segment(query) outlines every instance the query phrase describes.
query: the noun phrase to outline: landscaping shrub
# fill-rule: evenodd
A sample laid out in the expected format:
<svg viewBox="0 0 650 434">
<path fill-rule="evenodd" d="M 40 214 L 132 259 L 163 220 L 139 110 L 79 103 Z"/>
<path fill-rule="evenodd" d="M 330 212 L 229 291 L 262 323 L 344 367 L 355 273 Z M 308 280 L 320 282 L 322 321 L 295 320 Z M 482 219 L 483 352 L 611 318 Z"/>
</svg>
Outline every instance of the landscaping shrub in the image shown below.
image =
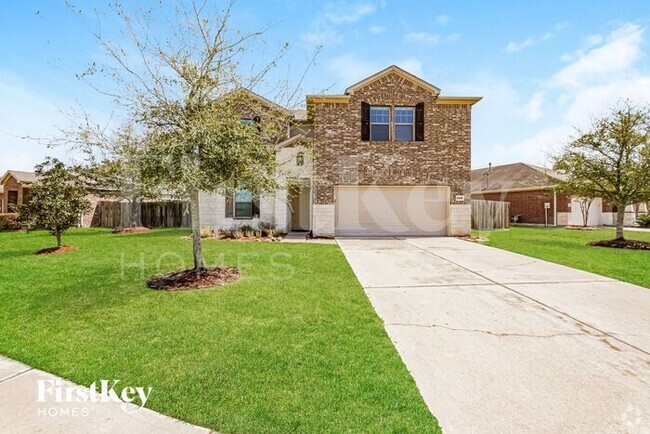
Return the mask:
<svg viewBox="0 0 650 434">
<path fill-rule="evenodd" d="M 254 232 L 256 230 L 252 226 L 247 224 L 236 228 L 244 233 L 250 232 Z"/>
<path fill-rule="evenodd" d="M 200 235 L 201 233 L 201 238 L 207 238 L 212 237 L 214 233 L 213 232 L 211 228 L 205 226 L 201 228 L 201 230 Z"/>
<path fill-rule="evenodd" d="M 12 231 L 21 229 L 21 225 L 18 221 L 18 214 L 14 213 L 7 213 L 5 214 L 0 214 L 0 231 Z"/>
<path fill-rule="evenodd" d="M 650 215 L 645 214 L 638 216 L 638 217 L 636 221 L 638 225 L 645 228 L 650 227 Z"/>
<path fill-rule="evenodd" d="M 228 239 L 233 237 L 233 231 L 229 229 L 227 229 L 223 228 L 225 229 L 220 229 L 220 231 L 219 232 L 222 237 Z"/>
</svg>

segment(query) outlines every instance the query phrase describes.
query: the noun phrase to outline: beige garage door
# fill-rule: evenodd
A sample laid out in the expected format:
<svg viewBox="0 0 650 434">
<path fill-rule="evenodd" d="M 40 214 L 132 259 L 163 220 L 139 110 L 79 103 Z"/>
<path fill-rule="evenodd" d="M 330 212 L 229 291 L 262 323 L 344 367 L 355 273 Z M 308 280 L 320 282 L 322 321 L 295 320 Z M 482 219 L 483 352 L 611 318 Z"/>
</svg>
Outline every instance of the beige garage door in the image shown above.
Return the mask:
<svg viewBox="0 0 650 434">
<path fill-rule="evenodd" d="M 449 187 L 399 186 L 337 186 L 335 190 L 336 198 L 336 236 L 414 235 L 447 235 L 449 198 Z"/>
</svg>

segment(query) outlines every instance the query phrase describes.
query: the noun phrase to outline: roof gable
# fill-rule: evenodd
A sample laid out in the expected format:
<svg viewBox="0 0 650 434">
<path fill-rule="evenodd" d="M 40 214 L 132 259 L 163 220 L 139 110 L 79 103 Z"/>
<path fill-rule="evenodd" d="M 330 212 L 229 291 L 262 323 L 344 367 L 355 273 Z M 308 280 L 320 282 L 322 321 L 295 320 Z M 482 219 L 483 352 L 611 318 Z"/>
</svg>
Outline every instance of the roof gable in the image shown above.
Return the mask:
<svg viewBox="0 0 650 434">
<path fill-rule="evenodd" d="M 392 65 L 387 68 L 372 75 L 352 85 L 345 90 L 345 95 L 353 94 L 357 90 L 390 74 L 393 73 L 411 82 L 436 96 L 440 93 L 440 89 L 433 85 L 406 71 L 395 65 Z"/>
<path fill-rule="evenodd" d="M 37 179 L 35 172 L 29 172 L 12 170 L 8 170 L 0 179 L 0 183 L 4 184 L 9 177 L 13 177 L 17 183 L 26 184 L 34 183 Z"/>
<path fill-rule="evenodd" d="M 273 109 L 278 110 L 289 115 L 294 116 L 294 113 L 290 110 L 250 90 L 242 87 L 235 90 L 230 93 L 236 93 L 238 92 L 243 93 L 252 98 L 258 101 L 263 105 L 269 108 Z"/>
</svg>

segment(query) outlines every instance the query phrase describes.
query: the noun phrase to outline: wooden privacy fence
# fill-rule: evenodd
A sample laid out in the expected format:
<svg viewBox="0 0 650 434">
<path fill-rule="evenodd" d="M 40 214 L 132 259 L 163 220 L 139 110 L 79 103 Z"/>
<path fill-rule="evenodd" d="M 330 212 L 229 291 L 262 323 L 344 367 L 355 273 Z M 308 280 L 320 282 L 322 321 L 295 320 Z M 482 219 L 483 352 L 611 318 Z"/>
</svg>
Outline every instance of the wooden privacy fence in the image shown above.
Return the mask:
<svg viewBox="0 0 650 434">
<path fill-rule="evenodd" d="M 481 200 L 471 200 L 471 212 L 472 228 L 480 230 L 505 229 L 509 228 L 510 221 L 509 216 L 509 207 L 510 203 L 506 202 Z"/>
<path fill-rule="evenodd" d="M 143 202 L 141 206 L 141 214 L 143 226 L 153 228 L 186 227 L 192 226 L 189 211 L 188 203 L 183 201 L 156 201 L 154 202 Z M 130 211 L 131 204 L 126 202 L 108 201 L 99 201 L 95 209 L 90 226 L 121 227 L 126 227 L 130 226 Z"/>
</svg>

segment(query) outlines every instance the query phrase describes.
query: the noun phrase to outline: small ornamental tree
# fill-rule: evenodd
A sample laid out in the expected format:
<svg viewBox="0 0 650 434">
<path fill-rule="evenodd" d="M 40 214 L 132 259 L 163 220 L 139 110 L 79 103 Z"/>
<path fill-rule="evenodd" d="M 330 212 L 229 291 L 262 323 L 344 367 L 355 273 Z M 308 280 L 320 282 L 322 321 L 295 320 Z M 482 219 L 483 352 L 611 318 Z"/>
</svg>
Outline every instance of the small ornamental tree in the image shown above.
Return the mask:
<svg viewBox="0 0 650 434">
<path fill-rule="evenodd" d="M 590 210 L 590 208 L 595 198 L 585 197 L 583 198 L 578 198 L 577 200 L 580 210 L 583 222 L 583 227 L 587 227 L 588 225 Z"/>
<path fill-rule="evenodd" d="M 103 48 L 106 61 L 100 66 L 93 63 L 82 76 L 89 77 L 98 74 L 102 79 L 93 86 L 100 92 L 112 98 L 139 127 L 144 135 L 145 156 L 139 163 L 143 182 L 189 202 L 192 226 L 193 268 L 198 276 L 206 269 L 202 249 L 199 196 L 202 191 L 223 193 L 235 189 L 245 189 L 256 195 L 278 188 L 278 166 L 274 146 L 286 137 L 291 117 L 289 111 L 256 97 L 248 91 L 264 86 L 265 77 L 287 51 L 288 45 L 279 46 L 276 54 L 268 58 L 252 51 L 254 43 L 266 30 L 244 33 L 230 25 L 234 0 L 225 2 L 189 0 L 177 4 L 170 10 L 160 1 L 134 13 L 128 5 L 118 2 L 109 4 L 115 19 L 111 26 L 120 28 L 124 36 L 115 42 L 98 32 L 94 33 L 97 43 Z M 295 92 L 286 92 L 289 102 L 296 96 Z"/>
<path fill-rule="evenodd" d="M 612 110 L 609 116 L 594 120 L 590 129 L 565 146 L 559 154 L 554 157 L 554 168 L 566 173 L 566 178 L 559 187 L 579 197 L 600 197 L 607 203 L 617 206 L 616 239 L 624 239 L 623 229 L 626 206 L 650 200 L 650 110 L 646 107 L 635 107 L 628 100 Z"/>
<path fill-rule="evenodd" d="M 36 167 L 37 182 L 31 188 L 30 202 L 19 207 L 19 220 L 26 225 L 29 230 L 42 229 L 48 230 L 56 239 L 58 248 L 62 247 L 62 235 L 66 230 L 79 225 L 81 214 L 90 210 L 90 204 L 86 197 L 86 190 L 78 175 L 72 172 L 59 160 L 47 158 L 45 162 Z"/>
</svg>

